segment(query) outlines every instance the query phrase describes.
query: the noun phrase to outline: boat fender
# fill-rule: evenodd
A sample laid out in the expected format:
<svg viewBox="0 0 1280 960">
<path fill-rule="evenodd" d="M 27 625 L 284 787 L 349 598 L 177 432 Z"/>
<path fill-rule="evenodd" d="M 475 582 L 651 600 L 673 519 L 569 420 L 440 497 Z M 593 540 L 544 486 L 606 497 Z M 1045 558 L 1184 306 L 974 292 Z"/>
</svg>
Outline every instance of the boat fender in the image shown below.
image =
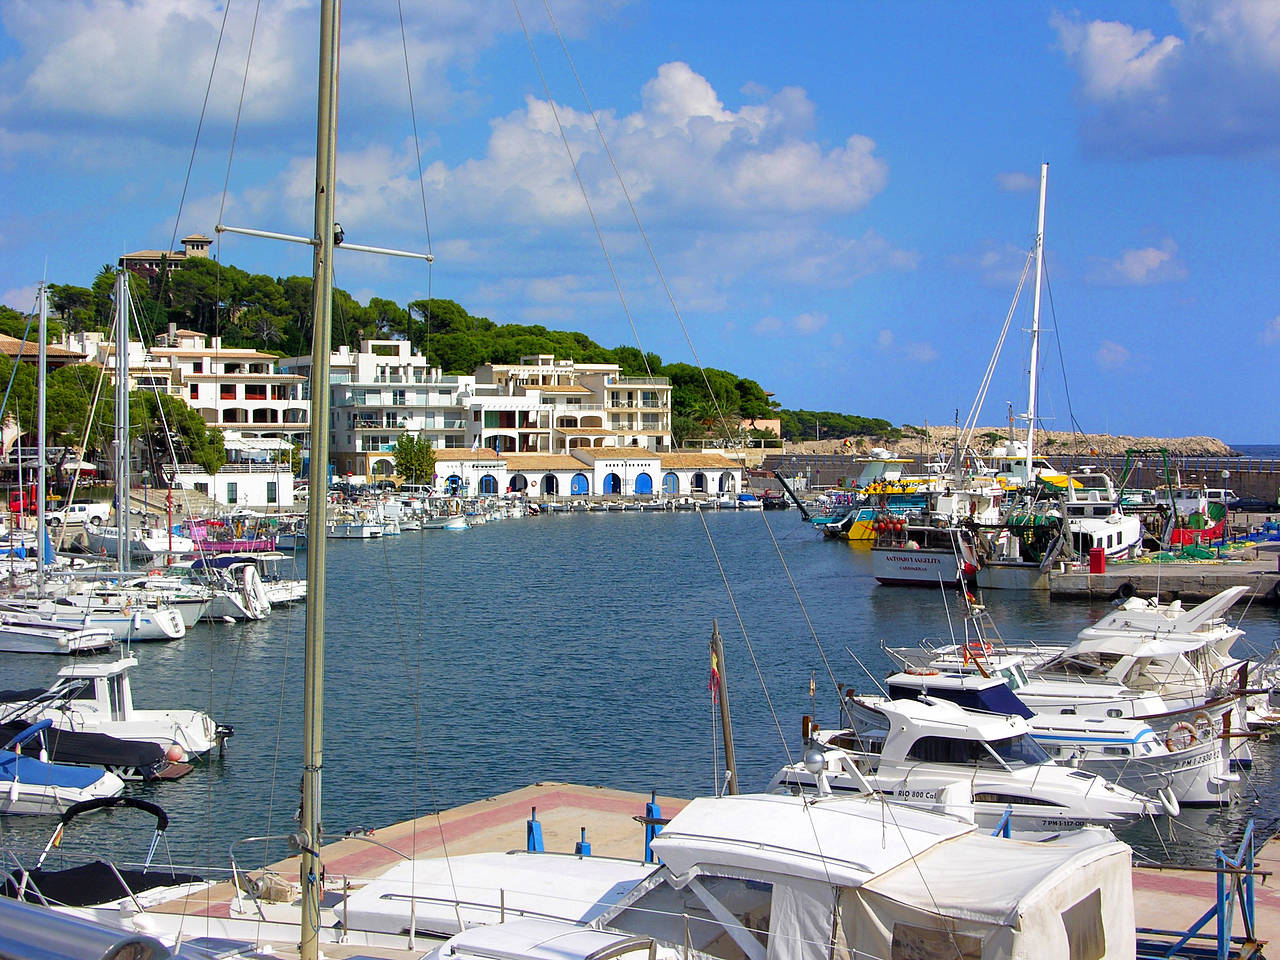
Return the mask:
<svg viewBox="0 0 1280 960">
<path fill-rule="evenodd" d="M 936 669 L 925 667 L 908 666 L 905 671 L 908 675 L 925 676 L 938 676 L 940 672 Z"/>
<path fill-rule="evenodd" d="M 1156 796 L 1168 816 L 1173 817 L 1177 817 L 1180 812 L 1180 805 L 1176 797 L 1174 796 L 1170 787 L 1166 786 L 1157 791 Z"/>
<path fill-rule="evenodd" d="M 1180 749 L 1184 749 L 1197 742 L 1197 736 L 1195 728 L 1189 723 L 1185 721 L 1179 721 L 1171 726 L 1165 741 L 1166 748 L 1171 752 L 1176 752 Z M 1185 746 L 1179 748 L 1177 738 L 1179 734 L 1185 734 L 1187 741 Z"/>
<path fill-rule="evenodd" d="M 1278 580 L 1273 586 L 1270 592 L 1271 599 L 1280 605 L 1280 580 Z"/>
</svg>

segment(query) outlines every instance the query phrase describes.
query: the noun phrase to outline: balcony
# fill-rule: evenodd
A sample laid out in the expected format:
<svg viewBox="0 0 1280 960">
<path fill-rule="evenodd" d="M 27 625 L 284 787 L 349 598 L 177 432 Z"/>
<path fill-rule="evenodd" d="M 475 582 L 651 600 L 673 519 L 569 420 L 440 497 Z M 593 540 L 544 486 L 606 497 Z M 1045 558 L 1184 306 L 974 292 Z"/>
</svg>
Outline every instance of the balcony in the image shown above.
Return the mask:
<svg viewBox="0 0 1280 960">
<path fill-rule="evenodd" d="M 670 379 L 667 377 L 642 377 L 620 376 L 613 379 L 612 384 L 635 386 L 670 386 Z"/>
</svg>

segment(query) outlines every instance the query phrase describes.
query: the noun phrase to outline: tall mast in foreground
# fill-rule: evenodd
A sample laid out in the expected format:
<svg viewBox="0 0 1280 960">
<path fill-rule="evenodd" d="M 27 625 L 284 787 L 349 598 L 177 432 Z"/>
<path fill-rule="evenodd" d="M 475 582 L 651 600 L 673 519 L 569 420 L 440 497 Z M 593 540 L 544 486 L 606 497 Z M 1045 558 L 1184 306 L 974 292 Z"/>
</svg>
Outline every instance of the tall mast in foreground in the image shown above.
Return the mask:
<svg viewBox="0 0 1280 960">
<path fill-rule="evenodd" d="M 1039 207 L 1036 243 L 1036 277 L 1034 301 L 1029 376 L 1029 395 L 1027 413 L 1026 469 L 1027 473 L 1026 482 L 1029 484 L 1033 478 L 1034 437 L 1036 422 L 1038 352 L 1040 327 L 1041 295 L 1043 267 L 1043 253 L 1045 214 L 1045 205 L 1048 163 L 1044 162 L 1041 169 Z"/>
<path fill-rule="evenodd" d="M 37 591 L 42 595 L 44 582 L 45 568 L 46 505 L 45 501 L 47 484 L 46 410 L 47 370 L 46 346 L 48 309 L 48 294 L 47 285 L 41 282 L 39 297 L 38 353 L 37 374 L 38 387 L 37 440 L 37 558 L 36 573 Z"/>
<path fill-rule="evenodd" d="M 128 348 L 129 340 L 129 296 L 128 269 L 121 266 L 116 283 L 116 339 L 115 348 L 116 370 L 116 410 L 115 421 L 117 508 L 117 556 L 120 574 L 128 573 L 130 557 L 130 541 L 129 504 L 131 479 L 130 472 L 130 441 Z"/>
<path fill-rule="evenodd" d="M 328 445 L 330 340 L 334 237 L 334 209 L 340 0 L 322 0 L 321 7 L 313 251 L 313 318 L 308 519 L 307 590 L 304 667 L 303 792 L 300 818 L 301 838 L 301 925 L 299 949 L 301 960 L 316 960 L 319 954 L 320 906 L 320 874 L 323 698 L 326 525 Z"/>
</svg>

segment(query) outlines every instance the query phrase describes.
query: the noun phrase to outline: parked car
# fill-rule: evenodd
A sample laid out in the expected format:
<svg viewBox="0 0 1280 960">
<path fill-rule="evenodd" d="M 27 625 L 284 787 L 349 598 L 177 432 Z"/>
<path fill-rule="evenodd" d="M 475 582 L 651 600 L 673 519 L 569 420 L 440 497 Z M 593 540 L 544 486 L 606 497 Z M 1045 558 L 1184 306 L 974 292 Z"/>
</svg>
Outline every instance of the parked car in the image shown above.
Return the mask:
<svg viewBox="0 0 1280 960">
<path fill-rule="evenodd" d="M 62 509 L 46 512 L 46 523 L 52 527 L 58 527 L 65 523 L 78 523 L 96 526 L 103 524 L 110 518 L 111 505 L 106 502 L 85 502 L 81 503 L 73 503 Z"/>
<path fill-rule="evenodd" d="M 1254 512 L 1264 512 L 1280 510 L 1280 506 L 1274 501 L 1269 501 L 1263 498 L 1255 496 L 1241 496 L 1235 498 L 1227 503 L 1228 508 L 1233 511 Z"/>
</svg>

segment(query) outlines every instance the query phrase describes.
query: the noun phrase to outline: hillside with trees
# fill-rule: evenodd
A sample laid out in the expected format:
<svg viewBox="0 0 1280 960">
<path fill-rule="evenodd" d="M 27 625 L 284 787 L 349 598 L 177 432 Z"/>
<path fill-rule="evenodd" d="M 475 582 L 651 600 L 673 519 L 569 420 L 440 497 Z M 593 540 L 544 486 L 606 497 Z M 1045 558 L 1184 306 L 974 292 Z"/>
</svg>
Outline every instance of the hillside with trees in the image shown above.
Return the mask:
<svg viewBox="0 0 1280 960">
<path fill-rule="evenodd" d="M 738 436 L 743 420 L 780 418 L 784 439 L 813 437 L 815 421 L 825 435 L 884 435 L 894 429 L 886 420 L 833 413 L 783 410 L 756 381 L 711 367 L 703 371 L 687 363 L 664 363 L 660 356 L 628 346 L 605 348 L 581 332 L 551 330 L 541 325 L 504 324 L 472 315 L 454 300 L 415 300 L 403 306 L 377 297 L 362 305 L 346 291 L 334 288 L 332 347 L 346 344 L 355 350 L 363 339 L 406 339 L 444 373 L 469 374 L 482 363 L 515 363 L 526 355 L 545 354 L 586 363 L 618 363 L 626 376 L 668 376 L 673 386 L 673 433 L 678 444 L 688 438 Z M 311 278 L 305 277 L 271 278 L 206 258 L 184 258 L 171 275 L 135 276 L 131 286 L 142 331 L 151 340 L 171 324 L 220 337 L 227 347 L 248 347 L 283 356 L 308 354 L 311 347 Z M 60 326 L 73 330 L 108 330 L 113 313 L 112 291 L 116 268 L 104 264 L 89 287 L 51 284 L 50 311 Z M 13 318 L 0 317 L 0 332 L 8 332 L 24 317 L 11 311 Z"/>
</svg>

